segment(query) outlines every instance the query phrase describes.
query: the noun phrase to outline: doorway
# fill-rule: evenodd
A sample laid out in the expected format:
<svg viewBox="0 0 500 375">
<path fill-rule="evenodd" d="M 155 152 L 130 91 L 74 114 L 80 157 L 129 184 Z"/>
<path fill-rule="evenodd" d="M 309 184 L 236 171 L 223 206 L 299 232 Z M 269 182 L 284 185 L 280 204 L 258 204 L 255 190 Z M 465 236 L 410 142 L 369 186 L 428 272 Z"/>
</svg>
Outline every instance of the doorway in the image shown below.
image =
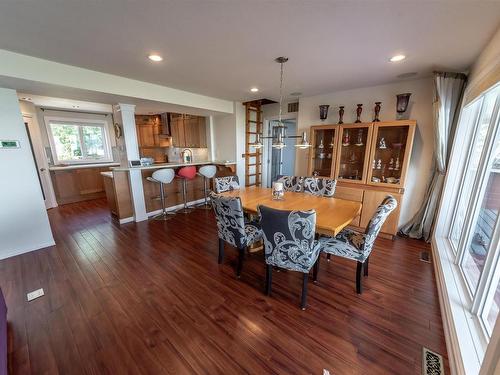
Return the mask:
<svg viewBox="0 0 500 375">
<path fill-rule="evenodd" d="M 296 150 L 295 146 L 296 140 L 294 139 L 285 138 L 284 142 L 287 146 L 281 149 L 272 148 L 272 139 L 266 139 L 264 146 L 264 160 L 266 160 L 266 171 L 265 176 L 267 177 L 264 186 L 271 187 L 273 182 L 277 180 L 280 175 L 294 175 L 295 171 L 295 160 Z M 286 128 L 286 134 L 289 135 L 296 134 L 297 128 L 297 122 L 296 118 L 286 119 L 281 121 Z M 275 127 L 279 124 L 278 120 L 269 120 L 267 128 L 267 136 L 277 137 L 278 129 Z"/>
<path fill-rule="evenodd" d="M 31 115 L 23 115 L 23 119 L 25 126 L 38 177 L 38 179 L 44 200 L 47 209 L 57 207 L 57 203 L 53 189 L 47 160 L 45 156 L 39 128 L 35 124 Z"/>
</svg>

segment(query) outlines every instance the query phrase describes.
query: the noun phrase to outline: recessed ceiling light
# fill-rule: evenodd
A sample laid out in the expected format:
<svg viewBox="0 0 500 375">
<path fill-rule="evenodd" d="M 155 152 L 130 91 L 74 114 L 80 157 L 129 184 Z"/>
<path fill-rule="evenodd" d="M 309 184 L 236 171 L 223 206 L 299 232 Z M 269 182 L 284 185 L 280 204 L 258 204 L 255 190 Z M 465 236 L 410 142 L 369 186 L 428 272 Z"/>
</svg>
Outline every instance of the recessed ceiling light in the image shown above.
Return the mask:
<svg viewBox="0 0 500 375">
<path fill-rule="evenodd" d="M 255 92 L 254 93 L 259 91 L 260 90 L 256 87 L 252 87 L 250 90 L 251 92 Z"/>
<path fill-rule="evenodd" d="M 396 55 L 390 58 L 391 63 L 392 62 L 398 62 L 403 60 L 407 57 L 404 55 Z"/>
<path fill-rule="evenodd" d="M 149 59 L 155 62 L 159 62 L 163 60 L 163 59 L 160 55 L 154 54 L 152 54 L 148 56 Z"/>
</svg>

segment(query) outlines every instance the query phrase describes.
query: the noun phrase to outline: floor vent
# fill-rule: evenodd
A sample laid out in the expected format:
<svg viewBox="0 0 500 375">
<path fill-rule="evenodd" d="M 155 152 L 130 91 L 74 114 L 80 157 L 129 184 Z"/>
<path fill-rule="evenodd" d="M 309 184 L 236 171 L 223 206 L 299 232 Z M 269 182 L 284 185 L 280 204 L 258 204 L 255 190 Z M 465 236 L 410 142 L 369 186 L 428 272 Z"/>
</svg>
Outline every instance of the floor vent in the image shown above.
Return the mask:
<svg viewBox="0 0 500 375">
<path fill-rule="evenodd" d="M 425 250 L 426 251 L 421 251 L 420 256 L 420 260 L 427 263 L 431 263 L 431 259 L 429 251 Z"/>
<path fill-rule="evenodd" d="M 444 368 L 443 363 L 442 356 L 432 351 L 427 348 L 423 347 L 423 356 L 422 375 L 444 375 Z"/>
</svg>

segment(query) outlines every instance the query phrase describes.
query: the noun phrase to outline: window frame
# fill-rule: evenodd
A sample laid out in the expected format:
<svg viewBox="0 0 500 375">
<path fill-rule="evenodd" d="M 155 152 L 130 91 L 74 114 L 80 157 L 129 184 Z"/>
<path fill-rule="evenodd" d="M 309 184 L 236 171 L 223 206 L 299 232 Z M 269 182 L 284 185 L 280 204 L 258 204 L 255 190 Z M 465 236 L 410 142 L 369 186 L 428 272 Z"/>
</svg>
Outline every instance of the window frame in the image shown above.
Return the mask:
<svg viewBox="0 0 500 375">
<path fill-rule="evenodd" d="M 88 164 L 112 162 L 113 159 L 110 136 L 107 122 L 104 120 L 96 119 L 61 117 L 51 116 L 45 116 L 44 119 L 50 146 L 54 162 L 55 165 L 64 164 L 73 165 Z M 97 159 L 93 158 L 64 160 L 59 160 L 55 144 L 53 132 L 52 131 L 51 123 L 65 123 L 78 126 L 79 139 L 80 146 L 83 154 L 85 146 L 83 142 L 83 133 L 82 126 L 98 126 L 102 128 L 104 136 L 103 139 L 105 157 Z"/>
<path fill-rule="evenodd" d="M 470 199 L 467 205 L 466 217 L 458 243 L 459 247 L 455 248 L 451 236 L 456 217 L 456 208 L 463 190 L 460 182 L 464 177 L 470 161 L 470 151 L 473 146 L 484 105 L 484 97 L 493 90 L 500 90 L 500 82 L 498 83 L 461 108 L 456 133 L 462 135 L 455 138 L 450 157 L 434 233 L 432 241 L 435 263 L 436 278 L 440 287 L 439 292 L 447 334 L 447 344 L 452 347 L 452 354 L 463 368 L 456 372 L 478 373 L 494 328 L 487 329 L 485 320 L 500 278 L 500 250 L 499 246 L 500 230 L 500 218 L 497 219 L 484 267 L 475 290 L 471 291 L 461 265 L 474 229 L 470 227 L 474 223 L 484 197 L 483 193 L 488 182 L 486 177 L 489 170 L 488 162 L 492 156 L 492 151 L 495 138 L 500 132 L 499 120 L 500 116 L 500 91 L 497 95 L 484 144 L 474 179 L 471 196 L 478 199 Z M 481 101 L 477 111 L 469 121 L 462 122 L 464 109 Z"/>
</svg>

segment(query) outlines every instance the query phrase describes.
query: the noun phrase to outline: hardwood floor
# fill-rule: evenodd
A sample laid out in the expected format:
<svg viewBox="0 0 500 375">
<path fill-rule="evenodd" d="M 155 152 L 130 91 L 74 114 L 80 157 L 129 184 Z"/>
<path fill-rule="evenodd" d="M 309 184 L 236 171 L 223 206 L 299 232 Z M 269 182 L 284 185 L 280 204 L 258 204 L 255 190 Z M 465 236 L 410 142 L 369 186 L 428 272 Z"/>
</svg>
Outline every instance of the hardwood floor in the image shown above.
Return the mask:
<svg viewBox="0 0 500 375">
<path fill-rule="evenodd" d="M 419 251 L 427 247 L 423 242 L 403 239 L 393 241 L 378 239 L 370 261 L 370 276 L 364 279 L 364 292 L 360 296 L 355 293 L 355 262 L 334 258 L 329 262 L 322 258 L 318 284 L 309 283 L 308 310 L 300 311 L 301 274 L 293 272 L 273 272 L 273 296 L 264 296 L 265 269 L 261 252 L 247 256 L 240 280 L 234 278 L 237 251 L 226 247 L 224 264 L 217 265 L 217 236 L 212 212 L 199 210 L 187 215 L 180 215 L 167 222 L 132 223 L 120 226 L 110 219 L 104 199 L 62 206 L 48 211 L 57 246 L 0 261 L 0 284 L 7 299 L 9 327 L 9 358 L 11 374 L 319 374 L 328 368 L 332 374 L 421 374 L 422 345 L 447 357 L 432 265 L 419 261 Z M 27 303 L 26 292 L 44 287 L 45 297 Z"/>
</svg>

